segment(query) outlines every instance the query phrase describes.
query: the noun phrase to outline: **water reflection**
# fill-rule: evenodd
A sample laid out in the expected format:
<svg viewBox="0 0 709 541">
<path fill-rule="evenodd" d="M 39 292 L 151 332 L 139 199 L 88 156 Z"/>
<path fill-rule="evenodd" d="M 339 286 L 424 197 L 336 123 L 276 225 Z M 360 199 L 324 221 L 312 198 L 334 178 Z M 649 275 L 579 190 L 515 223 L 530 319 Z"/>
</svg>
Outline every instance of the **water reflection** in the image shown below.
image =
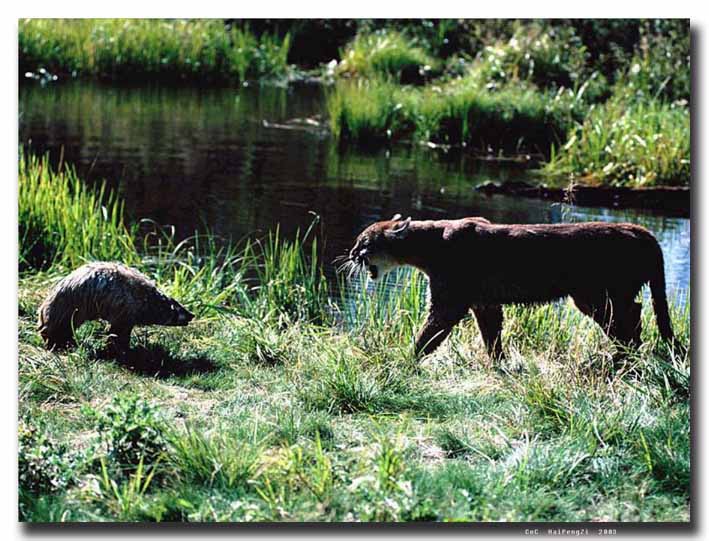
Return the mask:
<svg viewBox="0 0 709 541">
<path fill-rule="evenodd" d="M 501 166 L 463 156 L 442 155 L 428 149 L 401 146 L 372 153 L 338 149 L 322 128 L 284 129 L 272 127 L 294 118 L 307 118 L 322 114 L 324 96 L 321 87 L 208 88 L 124 87 L 89 83 L 69 82 L 55 86 L 22 85 L 19 92 L 20 140 L 39 152 L 49 151 L 56 161 L 63 147 L 65 161 L 72 163 L 89 182 L 106 178 L 120 193 L 132 218 L 149 217 L 163 224 L 174 224 L 178 235 L 184 237 L 203 227 L 231 239 L 266 232 L 279 223 L 286 236 L 307 228 L 314 212 L 321 216 L 325 262 L 347 249 L 357 232 L 373 221 L 399 213 L 420 219 L 480 215 L 497 222 L 522 223 L 596 220 L 642 223 L 656 234 L 665 252 L 668 289 L 681 292 L 689 287 L 690 224 L 688 219 L 663 217 L 657 213 L 571 207 L 538 200 L 480 195 L 472 187 L 485 180 L 524 180 L 525 170 L 512 164 Z"/>
</svg>

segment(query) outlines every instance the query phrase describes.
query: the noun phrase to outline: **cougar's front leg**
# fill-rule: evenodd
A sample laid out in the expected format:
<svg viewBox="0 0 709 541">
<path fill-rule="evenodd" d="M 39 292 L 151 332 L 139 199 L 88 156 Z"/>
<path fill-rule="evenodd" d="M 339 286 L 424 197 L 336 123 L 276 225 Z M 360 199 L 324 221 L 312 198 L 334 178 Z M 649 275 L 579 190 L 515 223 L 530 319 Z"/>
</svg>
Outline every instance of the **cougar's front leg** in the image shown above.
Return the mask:
<svg viewBox="0 0 709 541">
<path fill-rule="evenodd" d="M 450 333 L 454 326 L 463 318 L 468 309 L 460 306 L 449 306 L 444 308 L 436 305 L 432 305 L 425 323 L 418 335 L 415 347 L 415 353 L 417 357 L 429 354 L 435 350 L 445 339 Z"/>
</svg>

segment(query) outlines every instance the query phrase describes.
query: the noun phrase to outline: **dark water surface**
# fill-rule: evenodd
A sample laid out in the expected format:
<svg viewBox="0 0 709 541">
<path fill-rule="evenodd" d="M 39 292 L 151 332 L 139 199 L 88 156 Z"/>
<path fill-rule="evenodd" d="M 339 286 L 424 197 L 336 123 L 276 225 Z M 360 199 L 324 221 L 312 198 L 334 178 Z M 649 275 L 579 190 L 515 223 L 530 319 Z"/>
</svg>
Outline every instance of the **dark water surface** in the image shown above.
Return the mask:
<svg viewBox="0 0 709 541">
<path fill-rule="evenodd" d="M 325 131 L 312 122 L 287 123 L 294 118 L 310 118 L 323 113 L 325 92 L 319 86 L 216 88 L 118 87 L 92 83 L 69 82 L 44 87 L 24 84 L 19 89 L 19 140 L 36 152 L 49 151 L 56 161 L 63 147 L 64 160 L 75 165 L 80 175 L 91 182 L 106 179 L 122 196 L 131 219 L 147 218 L 175 226 L 178 236 L 185 237 L 205 228 L 226 238 L 239 239 L 246 235 L 262 235 L 279 224 L 286 237 L 310 226 L 314 212 L 321 217 L 319 233 L 324 240 L 323 260 L 331 272 L 330 261 L 349 247 L 355 237 L 368 223 L 400 213 L 417 219 L 483 216 L 497 223 L 526 223 L 597 220 L 634 222 L 652 230 L 664 250 L 669 293 L 683 297 L 690 284 L 690 220 L 666 216 L 658 212 L 577 207 L 537 200 L 476 193 L 473 187 L 484 181 L 523 180 L 528 173 L 519 166 L 501 165 L 419 147 L 401 146 L 375 152 L 339 149 Z"/>
</svg>

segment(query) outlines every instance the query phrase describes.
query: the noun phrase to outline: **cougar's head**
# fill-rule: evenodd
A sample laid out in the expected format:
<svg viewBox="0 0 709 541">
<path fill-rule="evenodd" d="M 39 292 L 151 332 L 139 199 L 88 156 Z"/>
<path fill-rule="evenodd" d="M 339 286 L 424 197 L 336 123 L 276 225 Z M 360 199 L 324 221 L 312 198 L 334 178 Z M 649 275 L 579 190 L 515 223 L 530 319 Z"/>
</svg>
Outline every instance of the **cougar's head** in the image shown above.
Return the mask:
<svg viewBox="0 0 709 541">
<path fill-rule="evenodd" d="M 403 221 L 398 213 L 389 221 L 376 222 L 365 229 L 357 238 L 354 246 L 349 253 L 349 268 L 366 268 L 371 279 L 378 280 L 385 274 L 401 264 L 394 256 L 394 245 L 406 237 L 411 221 L 411 216 Z"/>
</svg>

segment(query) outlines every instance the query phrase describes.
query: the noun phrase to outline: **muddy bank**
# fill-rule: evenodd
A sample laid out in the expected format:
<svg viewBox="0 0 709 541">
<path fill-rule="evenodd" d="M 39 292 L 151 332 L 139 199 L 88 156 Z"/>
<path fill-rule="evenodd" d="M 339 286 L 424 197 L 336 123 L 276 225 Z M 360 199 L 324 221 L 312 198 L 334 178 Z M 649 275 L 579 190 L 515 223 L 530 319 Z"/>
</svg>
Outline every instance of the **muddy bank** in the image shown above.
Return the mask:
<svg viewBox="0 0 709 541">
<path fill-rule="evenodd" d="M 688 218 L 690 214 L 690 187 L 652 187 L 644 188 L 612 187 L 604 186 L 598 187 L 578 185 L 570 189 L 539 186 L 524 182 L 511 182 L 499 184 L 489 181 L 474 188 L 479 192 L 489 195 L 498 194 L 545 199 L 583 206 L 593 207 L 598 206 L 616 208 L 632 208 L 660 210 L 669 215 Z"/>
</svg>

